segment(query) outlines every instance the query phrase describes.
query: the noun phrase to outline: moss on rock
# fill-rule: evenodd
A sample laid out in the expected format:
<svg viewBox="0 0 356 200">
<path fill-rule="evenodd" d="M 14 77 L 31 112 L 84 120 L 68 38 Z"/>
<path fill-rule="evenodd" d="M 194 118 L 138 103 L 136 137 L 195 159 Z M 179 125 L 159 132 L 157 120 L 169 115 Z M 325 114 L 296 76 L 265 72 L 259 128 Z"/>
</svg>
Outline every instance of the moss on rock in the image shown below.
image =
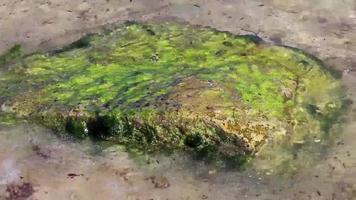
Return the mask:
<svg viewBox="0 0 356 200">
<path fill-rule="evenodd" d="M 4 65 L 17 60 L 17 59 L 21 58 L 22 54 L 22 50 L 21 45 L 15 45 L 6 52 L 2 55 L 0 55 L 0 66 L 3 65 Z"/>
<path fill-rule="evenodd" d="M 66 132 L 81 138 L 88 136 L 117 143 L 124 144 L 128 147 L 150 152 L 165 150 L 186 150 L 194 152 L 203 157 L 218 157 L 231 158 L 240 162 L 245 161 L 246 157 L 254 154 L 271 138 L 287 138 L 291 141 L 299 141 L 311 136 L 319 136 L 328 132 L 333 119 L 343 107 L 344 92 L 340 82 L 315 59 L 299 50 L 267 44 L 257 38 L 249 36 L 239 36 L 206 28 L 173 23 L 151 24 L 127 23 L 107 33 L 91 35 L 61 50 L 48 53 L 40 53 L 25 57 L 0 73 L 0 91 L 3 95 L 2 99 L 4 111 L 35 119 L 49 127 L 61 132 Z"/>
</svg>

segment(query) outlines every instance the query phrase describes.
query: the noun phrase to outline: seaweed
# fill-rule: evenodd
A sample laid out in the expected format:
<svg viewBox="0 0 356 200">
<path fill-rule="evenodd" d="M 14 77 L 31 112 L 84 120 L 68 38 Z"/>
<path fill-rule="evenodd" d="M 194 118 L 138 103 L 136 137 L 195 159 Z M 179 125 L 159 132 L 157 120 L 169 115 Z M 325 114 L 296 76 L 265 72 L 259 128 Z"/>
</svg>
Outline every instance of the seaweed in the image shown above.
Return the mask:
<svg viewBox="0 0 356 200">
<path fill-rule="evenodd" d="M 5 54 L 0 55 L 0 67 L 6 64 L 8 64 L 12 62 L 14 62 L 22 57 L 22 49 L 21 45 L 17 44 L 15 45 L 4 53 Z"/>
<path fill-rule="evenodd" d="M 327 134 L 344 109 L 346 95 L 341 81 L 318 59 L 298 49 L 268 44 L 258 37 L 251 35 L 236 36 L 228 32 L 221 32 L 211 28 L 175 23 L 146 23 L 128 22 L 109 31 L 85 36 L 81 39 L 61 49 L 48 53 L 38 53 L 24 57 L 20 56 L 20 47 L 15 47 L 1 57 L 3 61 L 11 65 L 25 64 L 26 67 L 20 67 L 4 71 L 0 76 L 1 91 L 8 108 L 7 112 L 33 119 L 59 132 L 66 132 L 78 138 L 89 138 L 114 144 L 122 144 L 135 152 L 162 152 L 187 151 L 204 160 L 226 160 L 241 166 L 262 149 L 270 138 L 279 138 L 279 132 L 288 132 L 288 137 L 282 137 L 292 143 L 314 136 L 318 137 Z"/>
</svg>

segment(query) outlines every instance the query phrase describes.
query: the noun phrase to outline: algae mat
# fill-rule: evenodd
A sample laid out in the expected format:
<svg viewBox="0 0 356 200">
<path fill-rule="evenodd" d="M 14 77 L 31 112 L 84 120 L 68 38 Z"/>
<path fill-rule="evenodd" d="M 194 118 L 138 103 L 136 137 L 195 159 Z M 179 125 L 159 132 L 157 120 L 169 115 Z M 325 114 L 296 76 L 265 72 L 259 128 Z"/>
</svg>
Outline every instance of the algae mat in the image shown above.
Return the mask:
<svg viewBox="0 0 356 200">
<path fill-rule="evenodd" d="M 0 57 L 2 68 L 0 75 L 1 111 L 37 121 L 61 133 L 68 133 L 79 138 L 91 137 L 117 144 L 123 144 L 130 149 L 148 152 L 183 150 L 203 158 L 230 160 L 242 162 L 259 151 L 268 141 L 286 141 L 299 144 L 309 140 L 322 141 L 345 106 L 345 96 L 341 82 L 316 59 L 300 50 L 268 44 L 254 36 L 238 36 L 225 32 L 220 32 L 209 28 L 173 23 L 127 23 L 112 30 L 83 37 L 82 39 L 60 50 L 47 53 L 39 53 L 23 57 L 19 56 L 19 46 L 15 47 Z"/>
</svg>

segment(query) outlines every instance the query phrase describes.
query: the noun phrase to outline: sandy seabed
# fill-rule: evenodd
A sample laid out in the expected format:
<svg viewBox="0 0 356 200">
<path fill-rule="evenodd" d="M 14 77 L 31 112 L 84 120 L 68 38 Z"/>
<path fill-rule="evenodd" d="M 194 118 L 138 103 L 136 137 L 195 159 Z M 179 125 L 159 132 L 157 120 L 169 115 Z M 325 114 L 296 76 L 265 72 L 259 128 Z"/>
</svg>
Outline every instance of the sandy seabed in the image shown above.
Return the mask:
<svg viewBox="0 0 356 200">
<path fill-rule="evenodd" d="M 48 130 L 38 126 L 24 123 L 16 126 L 0 125 L 0 199 L 36 199 L 40 200 L 53 199 L 138 199 L 142 200 L 155 199 L 272 199 L 356 199 L 356 111 L 356 107 L 352 105 L 342 132 L 337 134 L 336 145 L 330 148 L 324 157 L 319 159 L 311 166 L 299 169 L 293 176 L 284 177 L 252 170 L 242 172 L 217 170 L 210 166 L 179 156 L 168 157 L 158 156 L 141 163 L 132 158 L 120 148 L 103 149 L 89 141 L 75 142 L 57 137 Z M 124 0 L 54 0 L 50 1 L 32 0 L 1 0 L 0 5 L 0 53 L 17 43 L 24 45 L 27 53 L 43 50 L 51 50 L 72 42 L 88 32 L 94 32 L 109 24 L 121 23 L 127 20 L 147 21 L 152 20 L 175 20 L 208 26 L 238 34 L 255 34 L 270 42 L 296 47 L 304 50 L 320 58 L 329 66 L 343 72 L 343 80 L 349 92 L 350 97 L 355 103 L 356 97 L 356 2 L 352 0 L 267 0 L 263 1 L 245 0 L 204 0 L 198 1 L 178 0 L 174 1 L 158 0 Z"/>
</svg>

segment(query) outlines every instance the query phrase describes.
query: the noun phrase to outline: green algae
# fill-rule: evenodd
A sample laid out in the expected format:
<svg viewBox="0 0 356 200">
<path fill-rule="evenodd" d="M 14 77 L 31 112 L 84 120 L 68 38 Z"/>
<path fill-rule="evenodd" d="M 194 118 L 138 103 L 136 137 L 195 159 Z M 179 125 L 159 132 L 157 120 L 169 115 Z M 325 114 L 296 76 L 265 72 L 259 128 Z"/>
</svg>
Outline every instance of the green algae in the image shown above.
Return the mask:
<svg viewBox="0 0 356 200">
<path fill-rule="evenodd" d="M 8 63 L 11 62 L 18 60 L 22 55 L 22 50 L 21 45 L 15 45 L 7 51 L 2 55 L 0 55 L 0 66 Z"/>
<path fill-rule="evenodd" d="M 296 49 L 270 45 L 253 36 L 238 36 L 208 28 L 173 23 L 151 24 L 128 23 L 109 32 L 87 36 L 75 43 L 54 52 L 40 53 L 25 57 L 0 74 L 0 91 L 3 95 L 2 100 L 7 107 L 5 111 L 33 119 L 60 132 L 67 132 L 79 138 L 90 137 L 115 143 L 123 144 L 132 149 L 149 152 L 183 150 L 195 152 L 200 157 L 211 159 L 222 159 L 235 160 L 239 164 L 245 162 L 249 156 L 259 151 L 266 141 L 287 138 L 292 143 L 327 134 L 343 107 L 345 95 L 340 81 L 335 77 L 316 59 Z M 2 58 L 12 57 L 5 54 Z"/>
<path fill-rule="evenodd" d="M 0 125 L 14 125 L 19 123 L 20 122 L 21 122 L 16 116 L 12 114 L 0 113 Z"/>
</svg>

